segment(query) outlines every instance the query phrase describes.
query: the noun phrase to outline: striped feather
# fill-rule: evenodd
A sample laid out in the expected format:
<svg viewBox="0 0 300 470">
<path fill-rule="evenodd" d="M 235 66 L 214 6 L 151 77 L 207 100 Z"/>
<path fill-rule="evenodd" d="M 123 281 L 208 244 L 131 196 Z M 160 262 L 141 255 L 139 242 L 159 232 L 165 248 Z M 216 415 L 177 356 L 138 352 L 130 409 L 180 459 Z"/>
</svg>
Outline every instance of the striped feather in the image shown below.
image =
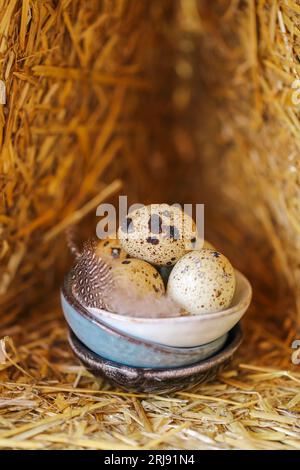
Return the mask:
<svg viewBox="0 0 300 470">
<path fill-rule="evenodd" d="M 95 249 L 97 244 L 93 239 L 84 243 L 83 250 L 79 257 L 77 262 L 72 271 L 72 289 L 73 293 L 82 304 L 88 307 L 100 308 L 107 308 L 111 297 L 113 286 L 113 278 L 111 272 L 111 266 L 98 255 L 96 255 Z"/>
</svg>

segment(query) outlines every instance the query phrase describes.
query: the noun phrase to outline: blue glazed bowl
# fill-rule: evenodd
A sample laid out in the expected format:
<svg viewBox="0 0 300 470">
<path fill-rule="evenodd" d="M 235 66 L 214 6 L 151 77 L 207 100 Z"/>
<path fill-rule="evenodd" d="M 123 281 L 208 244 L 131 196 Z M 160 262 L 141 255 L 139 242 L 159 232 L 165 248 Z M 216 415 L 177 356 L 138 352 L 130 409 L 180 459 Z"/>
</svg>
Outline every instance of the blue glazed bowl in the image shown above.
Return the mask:
<svg viewBox="0 0 300 470">
<path fill-rule="evenodd" d="M 66 276 L 63 287 L 61 291 L 61 302 L 64 315 L 69 326 L 79 340 L 93 352 L 109 360 L 134 367 L 153 368 L 171 368 L 178 367 L 195 363 L 205 359 L 213 355 L 221 349 L 225 343 L 227 338 L 227 334 L 209 343 L 200 346 L 192 347 L 176 347 L 163 345 L 131 336 L 103 323 L 96 315 L 90 312 L 79 303 L 72 293 L 70 282 L 70 277 Z"/>
<path fill-rule="evenodd" d="M 108 360 L 94 353 L 84 345 L 76 337 L 72 331 L 69 335 L 69 343 L 75 355 L 90 372 L 96 377 L 106 378 L 111 383 L 116 386 L 135 392 L 165 393 L 166 392 L 170 393 L 184 388 L 187 389 L 201 383 L 207 382 L 215 379 L 218 374 L 226 369 L 236 351 L 242 342 L 243 334 L 240 326 L 238 323 L 229 333 L 225 344 L 221 350 L 212 356 L 206 359 L 193 364 L 174 368 L 145 368 L 129 366 Z"/>
</svg>

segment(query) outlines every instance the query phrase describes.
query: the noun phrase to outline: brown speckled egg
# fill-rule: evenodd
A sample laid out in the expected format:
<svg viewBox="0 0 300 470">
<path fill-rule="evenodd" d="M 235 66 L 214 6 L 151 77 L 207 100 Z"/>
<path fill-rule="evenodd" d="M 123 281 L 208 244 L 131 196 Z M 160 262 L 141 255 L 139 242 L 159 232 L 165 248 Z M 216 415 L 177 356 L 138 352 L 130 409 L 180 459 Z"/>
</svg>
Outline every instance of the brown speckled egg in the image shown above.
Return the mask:
<svg viewBox="0 0 300 470">
<path fill-rule="evenodd" d="M 121 290 L 126 295 L 136 298 L 140 298 L 148 294 L 156 294 L 159 296 L 163 295 L 165 291 L 164 283 L 158 271 L 150 264 L 140 259 L 129 258 L 124 260 L 118 260 L 114 263 L 113 263 L 111 272 L 115 282 L 115 289 L 120 292 Z"/>
<path fill-rule="evenodd" d="M 152 204 L 141 208 L 134 211 L 129 214 L 119 228 L 118 233 L 118 237 L 124 250 L 134 257 L 139 258 L 159 266 L 171 266 L 188 251 L 192 249 L 197 238 L 197 232 L 196 225 L 189 215 L 185 214 L 180 208 L 166 204 Z"/>
<path fill-rule="evenodd" d="M 181 258 L 174 267 L 169 278 L 167 290 L 169 296 L 179 305 L 194 315 L 202 314 L 220 311 L 228 307 L 232 300 L 235 289 L 235 275 L 233 267 L 225 256 L 218 252 L 212 249 L 203 249 L 198 251 L 191 251 Z"/>
<path fill-rule="evenodd" d="M 107 238 L 99 241 L 96 246 L 96 254 L 103 257 L 107 257 L 110 260 L 116 260 L 120 259 L 123 260 L 130 257 L 130 255 L 123 250 L 120 244 L 119 240 L 115 239 Z"/>
</svg>

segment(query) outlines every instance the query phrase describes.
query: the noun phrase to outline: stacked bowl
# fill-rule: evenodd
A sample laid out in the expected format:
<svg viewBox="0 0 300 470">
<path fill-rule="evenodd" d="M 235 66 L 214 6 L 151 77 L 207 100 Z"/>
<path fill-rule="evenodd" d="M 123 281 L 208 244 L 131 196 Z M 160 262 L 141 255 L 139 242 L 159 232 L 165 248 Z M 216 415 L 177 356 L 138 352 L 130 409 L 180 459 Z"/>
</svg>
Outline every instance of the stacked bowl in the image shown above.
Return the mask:
<svg viewBox="0 0 300 470">
<path fill-rule="evenodd" d="M 172 391 L 212 379 L 227 365 L 242 341 L 242 332 L 238 322 L 246 311 L 251 301 L 252 291 L 249 281 L 239 272 L 235 270 L 236 282 L 235 292 L 229 307 L 221 311 L 198 315 L 158 318 L 143 318 L 115 313 L 102 309 L 87 308 L 73 295 L 71 274 L 66 276 L 61 293 L 61 301 L 64 314 L 70 329 L 69 342 L 75 354 L 89 371 L 96 376 L 103 376 L 116 385 L 121 386 L 129 390 L 153 392 Z"/>
</svg>

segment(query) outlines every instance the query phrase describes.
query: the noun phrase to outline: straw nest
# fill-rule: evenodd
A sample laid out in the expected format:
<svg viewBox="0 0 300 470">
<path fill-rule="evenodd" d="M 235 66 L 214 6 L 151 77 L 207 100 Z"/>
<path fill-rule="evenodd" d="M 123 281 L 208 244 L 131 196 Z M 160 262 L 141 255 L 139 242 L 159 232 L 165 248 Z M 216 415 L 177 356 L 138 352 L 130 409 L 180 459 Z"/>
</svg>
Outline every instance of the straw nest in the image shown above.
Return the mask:
<svg viewBox="0 0 300 470">
<path fill-rule="evenodd" d="M 18 324 L 0 332 L 10 336 L 2 341 L 0 351 L 0 447 L 6 449 L 205 449 L 300 449 L 300 379 L 299 366 L 292 366 L 290 342 L 296 337 L 289 318 L 281 325 L 274 321 L 274 308 L 267 295 L 263 300 L 258 296 L 245 324 L 246 332 L 245 342 L 231 367 L 219 376 L 216 381 L 170 395 L 136 394 L 110 388 L 107 382 L 97 381 L 74 359 L 66 341 L 66 328 L 56 298 L 32 312 L 29 318 L 21 320 Z M 265 313 L 265 319 L 261 318 L 262 307 Z"/>
<path fill-rule="evenodd" d="M 290 291 L 299 300 L 299 249 L 299 163 L 297 159 L 298 113 L 294 106 L 287 107 L 291 93 L 291 84 L 297 76 L 299 8 L 295 2 L 211 2 L 205 0 L 159 1 L 60 1 L 0 0 L 0 77 L 6 84 L 8 103 L 1 107 L 1 246 L 0 447 L 11 449 L 137 449 L 230 449 L 300 449 L 300 366 L 293 365 L 291 343 L 298 336 L 292 320 L 295 307 Z M 81 220 L 102 200 L 112 197 L 120 188 L 119 176 L 132 197 L 139 195 L 151 202 L 159 200 L 206 203 L 206 234 L 250 279 L 254 287 L 254 302 L 244 321 L 245 341 L 230 368 L 213 382 L 170 395 L 133 394 L 113 389 L 105 382 L 97 381 L 74 359 L 66 342 L 66 328 L 59 305 L 56 285 L 68 262 L 63 231 L 70 225 Z M 25 313 L 13 325 L 11 321 L 20 312 Z M 86 225 L 95 226 L 92 218 Z"/>
</svg>

